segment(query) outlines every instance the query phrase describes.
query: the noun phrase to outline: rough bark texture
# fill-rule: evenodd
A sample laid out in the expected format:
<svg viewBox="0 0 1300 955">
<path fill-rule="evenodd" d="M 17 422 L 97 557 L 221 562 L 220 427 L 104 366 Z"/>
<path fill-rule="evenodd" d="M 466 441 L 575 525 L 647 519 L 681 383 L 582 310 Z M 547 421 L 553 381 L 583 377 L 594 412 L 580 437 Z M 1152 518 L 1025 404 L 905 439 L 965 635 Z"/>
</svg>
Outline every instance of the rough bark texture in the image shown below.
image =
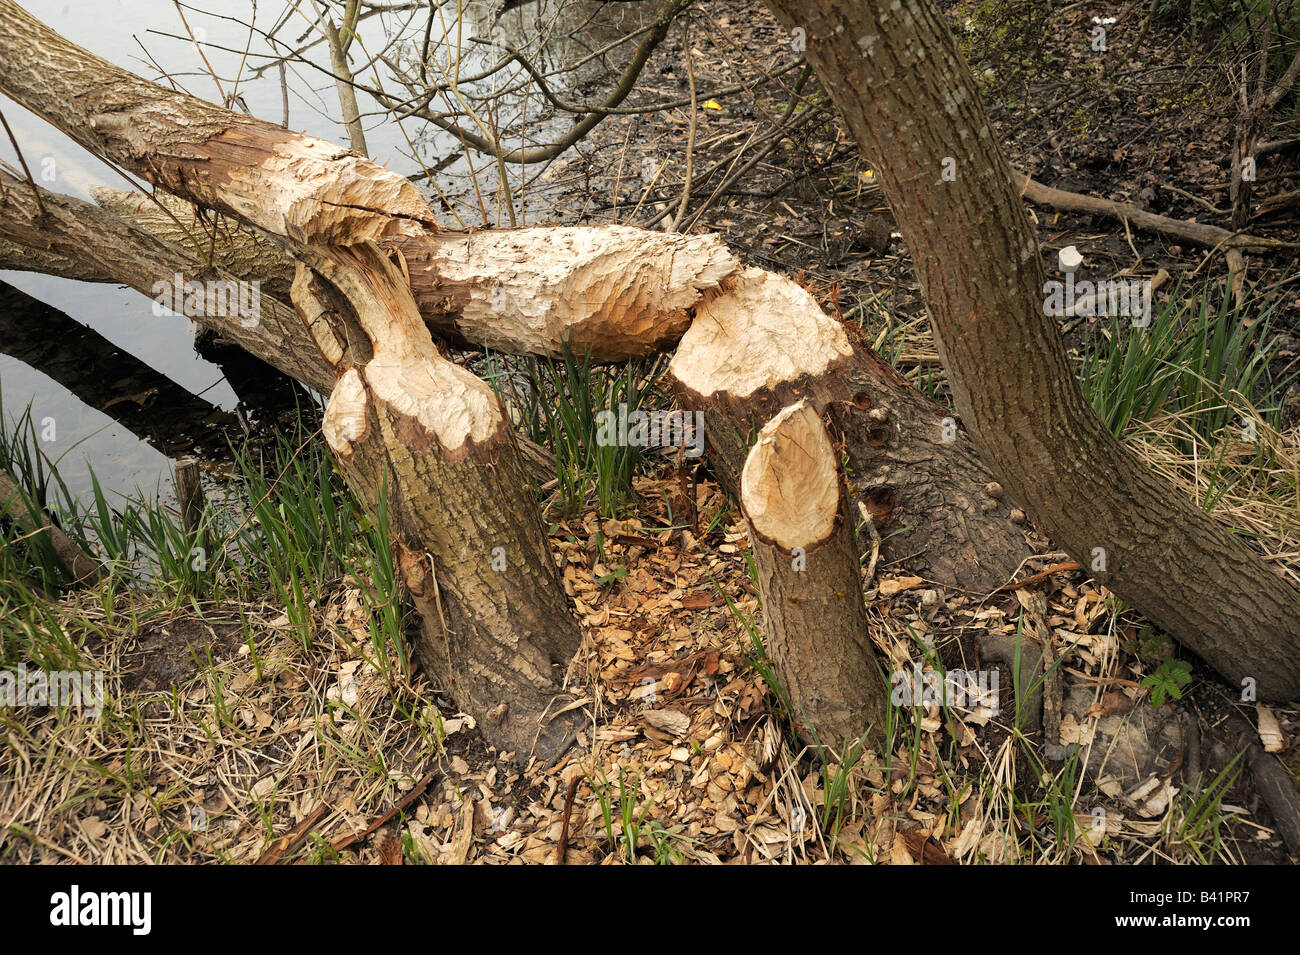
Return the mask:
<svg viewBox="0 0 1300 955">
<path fill-rule="evenodd" d="M 566 341 L 579 357 L 589 350 L 594 361 L 617 361 L 656 354 L 675 343 L 691 323 L 691 309 L 740 266 L 716 235 L 687 236 L 621 226 L 603 227 L 543 227 L 396 237 L 380 242 L 386 250 L 399 254 L 421 314 L 433 333 L 457 342 L 517 354 L 562 356 Z M 147 232 L 207 259 L 246 279 L 261 279 L 273 294 L 293 280 L 293 258 L 251 230 L 229 222 L 200 221 L 191 205 L 163 196 L 157 203 L 139 195 L 100 187 L 93 193 L 97 202 Z"/>
<path fill-rule="evenodd" d="M 37 506 L 36 502 L 25 492 L 7 472 L 0 470 L 0 516 L 13 522 L 22 532 L 46 543 L 77 586 L 89 586 L 106 576 L 107 570 L 96 558 L 86 552 Z"/>
<path fill-rule="evenodd" d="M 521 757 L 556 758 L 573 737 L 577 713 L 551 708 L 557 693 L 556 665 L 566 666 L 580 641 L 523 475 L 514 436 L 500 402 L 486 384 L 440 356 L 414 302 L 404 274 L 372 241 L 381 237 L 422 232 L 433 219 L 415 187 L 381 167 L 333 147 L 153 86 L 70 44 L 6 0 L 0 4 L 0 90 L 50 119 L 91 149 L 187 200 L 222 211 L 269 234 L 300 262 L 326 280 L 337 294 L 317 293 L 306 277 L 293 283 L 303 307 L 292 320 L 337 377 L 322 430 L 357 490 L 373 500 L 385 488 L 394 510 L 395 543 L 408 581 L 429 560 L 441 612 L 433 630 L 454 660 L 444 672 L 459 703 L 476 717 L 488 741 Z M 43 63 L 38 79 L 9 65 L 36 57 Z M 175 262 L 175 249 L 155 240 L 157 253 Z M 439 656 L 424 647 L 421 658 L 430 663 Z M 41 245 L 40 236 L 27 236 L 24 244 Z M 260 328 L 260 315 L 245 323 Z"/>
<path fill-rule="evenodd" d="M 73 44 L 9 0 L 0 0 L 0 86 L 6 95 L 56 126 L 92 153 L 120 164 L 160 188 L 295 241 L 346 244 L 397 234 L 420 234 L 437 223 L 419 190 L 406 179 L 339 146 L 262 121 L 150 83 Z"/>
<path fill-rule="evenodd" d="M 929 0 L 768 0 L 784 23 L 807 30 L 807 56 L 863 150 L 879 159 L 883 187 L 914 260 L 958 410 L 991 469 L 1052 537 L 1106 585 L 1236 683 L 1253 677 L 1262 696 L 1285 700 L 1300 695 L 1300 596 L 1275 574 L 1248 545 L 1127 452 L 1090 410 L 1069 367 L 1057 327 L 1042 311 L 1044 272 L 1017 189 L 982 108 L 974 81 L 951 36 L 951 25 Z M 956 179 L 945 181 L 946 157 L 955 163 Z"/>
<path fill-rule="evenodd" d="M 1189 220 L 1174 219 L 1149 212 L 1132 203 L 1121 202 L 1065 191 L 1044 185 L 1016 170 L 1012 170 L 1014 183 L 1023 197 L 1032 203 L 1054 209 L 1108 217 L 1127 221 L 1137 228 L 1173 237 L 1212 249 L 1224 248 L 1253 251 L 1285 248 L 1288 243 L 1279 240 L 1237 233 L 1212 225 Z"/>
<path fill-rule="evenodd" d="M 581 639 L 563 592 L 504 409 L 488 385 L 438 354 L 399 270 L 372 244 L 325 250 L 313 256 L 315 270 L 345 299 L 371 343 L 372 358 L 343 372 L 328 403 L 322 430 L 350 481 L 374 503 L 386 492 L 391 515 L 397 566 L 422 615 L 416 657 L 462 708 L 476 716 L 486 737 L 504 750 L 549 761 L 558 757 L 576 735 L 577 711 L 563 711 L 560 684 Z M 318 327 L 334 310 L 303 267 L 294 285 L 295 302 L 305 323 Z"/>
<path fill-rule="evenodd" d="M 849 484 L 886 534 L 885 559 L 907 556 L 910 569 L 945 584 L 984 592 L 1006 581 L 1029 552 L 1021 528 L 1008 521 L 1012 502 L 989 497 L 983 490 L 991 480 L 964 431 L 946 426 L 943 412 L 895 375 L 881 359 L 818 308 L 810 295 L 788 280 L 752 268 L 709 289 L 701 276 L 726 266 L 713 247 L 699 247 L 700 257 L 671 254 L 650 231 L 624 230 L 615 240 L 618 256 L 582 265 L 566 254 L 554 265 L 561 273 L 554 286 L 532 283 L 533 292 L 558 302 L 570 294 L 586 307 L 582 318 L 535 334 L 508 305 L 522 300 L 523 278 L 504 276 L 486 302 L 507 304 L 465 323 L 449 297 L 435 304 L 437 283 L 423 284 L 430 248 L 445 262 L 447 244 L 464 244 L 472 263 L 446 266 L 467 279 L 459 288 L 491 288 L 508 250 L 525 233 L 541 230 L 401 239 L 380 245 L 401 253 L 427 326 L 454 339 L 532 354 L 560 354 L 563 339 L 551 330 L 566 327 L 602 361 L 664 341 L 694 313 L 697 319 L 677 350 L 678 392 L 687 408 L 706 410 L 706 432 L 715 469 L 734 494 L 752 434 L 785 405 L 807 395 L 819 410 L 829 410 L 849 456 Z M 368 339 L 336 309 L 323 325 L 316 317 L 305 330 L 269 297 L 287 296 L 295 262 L 282 248 L 230 220 L 199 222 L 191 205 L 160 194 L 158 202 L 110 189 L 95 192 L 106 209 L 42 191 L 46 205 L 59 213 L 37 226 L 31 193 L 14 180 L 4 180 L 19 211 L 0 206 L 0 234 L 31 245 L 0 244 L 0 266 L 32 269 L 86 280 L 123 282 L 146 293 L 157 275 L 181 271 L 185 278 L 205 274 L 263 281 L 263 327 L 251 330 L 196 318 L 325 394 L 332 389 L 335 375 L 317 352 L 340 364 L 339 349 L 355 348 L 354 361 L 367 361 Z M 618 331 L 635 310 L 623 304 L 639 297 L 650 308 L 657 282 L 646 262 L 669 268 L 685 259 L 696 262 L 693 273 L 674 281 L 670 270 L 662 287 L 680 298 L 641 332 Z M 625 279 L 609 305 L 577 288 L 591 288 L 617 263 L 641 262 L 635 283 Z M 552 465 L 536 447 L 521 441 L 531 475 L 543 484 Z M 536 244 L 515 244 L 515 261 Z M 631 241 L 636 236 L 644 245 L 644 259 Z M 220 270 L 204 273 L 207 260 Z"/>
<path fill-rule="evenodd" d="M 847 511 L 848 496 L 837 466 L 837 454 L 821 418 L 805 400 L 780 412 L 760 432 L 743 468 L 741 501 L 749 526 L 762 604 L 766 647 L 789 700 L 792 719 L 807 742 L 831 747 L 841 758 L 863 738 L 879 743 L 885 721 L 886 695 L 868 632 L 857 553 Z"/>
<path fill-rule="evenodd" d="M 885 559 L 907 556 L 909 568 L 944 584 L 985 592 L 1007 581 L 1030 553 L 1022 528 L 1010 522 L 1011 501 L 987 494 L 991 478 L 964 432 L 939 409 L 907 384 L 863 342 L 850 339 L 845 327 L 823 313 L 811 295 L 794 283 L 749 268 L 700 307 L 670 366 L 669 378 L 684 408 L 703 411 L 709 455 L 722 481 L 734 491 L 754 433 L 787 405 L 806 398 L 816 411 L 831 413 L 833 430 L 848 456 L 847 478 L 854 497 L 867 507 L 886 542 Z"/>
</svg>

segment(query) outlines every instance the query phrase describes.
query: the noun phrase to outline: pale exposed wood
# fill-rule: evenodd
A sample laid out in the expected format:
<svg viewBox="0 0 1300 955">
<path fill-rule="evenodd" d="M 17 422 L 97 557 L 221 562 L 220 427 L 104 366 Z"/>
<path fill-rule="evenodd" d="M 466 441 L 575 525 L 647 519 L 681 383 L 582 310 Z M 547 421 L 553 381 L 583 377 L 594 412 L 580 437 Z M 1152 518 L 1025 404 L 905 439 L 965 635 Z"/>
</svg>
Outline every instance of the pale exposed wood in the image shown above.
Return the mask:
<svg viewBox="0 0 1300 955">
<path fill-rule="evenodd" d="M 434 334 L 508 353 L 562 356 L 566 340 L 580 357 L 589 350 L 594 361 L 614 361 L 654 354 L 674 344 L 691 323 L 691 309 L 712 293 L 723 279 L 740 269 L 737 260 L 716 235 L 680 235 L 620 226 L 601 227 L 544 227 L 400 237 L 383 241 L 381 246 L 400 255 L 422 316 Z M 215 240 L 210 235 L 212 224 L 199 221 L 191 204 L 162 195 L 157 202 L 140 195 L 102 187 L 94 191 L 96 202 L 165 241 L 192 248 L 197 256 L 213 256 L 222 267 L 247 279 L 260 279 L 274 289 L 291 281 L 293 258 L 269 241 L 229 219 L 219 223 Z"/>
<path fill-rule="evenodd" d="M 836 452 L 819 414 L 804 400 L 778 413 L 760 432 L 743 468 L 741 503 L 748 522 L 762 604 L 765 645 L 788 697 L 793 721 L 806 741 L 829 748 L 841 760 L 862 740 L 881 741 L 887 703 L 869 635 L 846 494 L 838 469 Z"/>
<path fill-rule="evenodd" d="M 172 193 L 233 214 L 251 224 L 301 242 L 351 244 L 397 234 L 419 234 L 436 226 L 435 217 L 417 188 L 406 179 L 340 147 L 152 84 L 69 42 L 10 0 L 0 0 L 0 87 L 11 98 L 46 119 L 97 156 L 103 156 Z"/>
<path fill-rule="evenodd" d="M 404 242 L 392 244 L 403 254 L 420 310 L 427 320 L 437 312 L 453 314 L 456 330 L 467 340 L 501 350 L 522 353 L 559 354 L 566 339 L 579 356 L 590 350 L 594 359 L 610 361 L 653 354 L 677 341 L 691 322 L 690 310 L 739 265 L 717 236 L 668 234 L 622 226 L 497 230 L 442 236 L 438 242 Z"/>
<path fill-rule="evenodd" d="M 786 551 L 799 547 L 816 547 L 830 536 L 840 509 L 840 482 L 834 450 L 825 427 L 817 414 L 805 400 L 782 410 L 764 427 L 749 454 L 742 472 L 741 500 L 751 525 L 759 536 Z"/>
<path fill-rule="evenodd" d="M 41 190 L 46 215 L 42 216 L 29 187 L 0 170 L 0 264 L 8 268 L 29 269 L 86 280 L 126 284 L 152 299 L 156 282 L 169 282 L 178 272 L 187 280 L 202 274 L 211 279 L 234 280 L 238 277 L 219 268 L 206 270 L 193 254 L 139 230 L 94 204 Z M 320 356 L 312 340 L 289 305 L 263 294 L 259 322 L 248 323 L 225 316 L 198 314 L 194 320 L 314 389 L 328 394 L 336 376 Z"/>
<path fill-rule="evenodd" d="M 738 398 L 747 398 L 776 381 L 816 378 L 826 373 L 836 359 L 846 359 L 852 352 L 843 329 L 825 315 L 811 294 L 792 281 L 749 267 L 727 285 L 726 294 L 714 296 L 697 309 L 697 318 L 683 337 L 669 369 L 682 385 L 705 398 L 723 390 Z"/>
<path fill-rule="evenodd" d="M 1014 501 L 989 497 L 983 489 L 993 480 L 957 423 L 900 379 L 851 328 L 824 314 L 812 296 L 797 284 L 756 269 L 747 269 L 698 307 L 696 320 L 683 338 L 669 368 L 669 381 L 685 409 L 703 411 L 708 450 L 717 476 L 738 494 L 740 471 L 755 432 L 786 406 L 806 398 L 816 411 L 829 413 L 848 460 L 847 477 L 854 500 L 865 506 L 886 538 L 885 558 L 906 557 L 911 568 L 941 583 L 985 592 L 1005 581 L 1029 553 L 1021 528 L 1010 520 Z"/>
<path fill-rule="evenodd" d="M 343 372 L 325 411 L 323 432 L 350 482 L 374 504 L 387 495 L 397 566 L 422 618 L 415 654 L 426 671 L 478 722 L 488 740 L 522 760 L 534 755 L 548 762 L 558 757 L 574 738 L 580 713 L 563 711 L 560 682 L 581 638 L 564 596 L 538 512 L 527 486 L 523 464 L 501 403 L 488 385 L 437 353 L 400 271 L 375 245 L 304 249 L 299 252 L 345 301 L 370 343 L 371 359 Z M 294 285 L 295 304 L 305 323 L 316 321 L 332 307 L 321 299 L 322 288 L 300 275 Z"/>
</svg>

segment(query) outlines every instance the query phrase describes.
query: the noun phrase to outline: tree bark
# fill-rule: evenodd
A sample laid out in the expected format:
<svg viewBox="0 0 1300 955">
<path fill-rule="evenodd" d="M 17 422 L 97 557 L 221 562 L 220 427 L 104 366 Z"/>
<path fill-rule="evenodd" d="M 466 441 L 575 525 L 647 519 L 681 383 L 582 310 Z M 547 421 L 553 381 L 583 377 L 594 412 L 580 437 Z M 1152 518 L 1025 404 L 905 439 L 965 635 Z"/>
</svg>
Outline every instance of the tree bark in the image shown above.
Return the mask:
<svg viewBox="0 0 1300 955">
<path fill-rule="evenodd" d="M 0 170 L 0 263 L 1 267 L 37 271 L 85 281 L 110 282 L 126 285 L 153 299 L 158 283 L 172 283 L 179 274 L 184 282 L 197 278 L 238 281 L 238 277 L 219 268 L 207 268 L 192 254 L 131 226 L 105 210 L 81 200 L 40 190 L 45 216 L 27 184 Z M 289 305 L 264 294 L 256 321 L 242 321 L 230 316 L 196 312 L 191 318 L 308 386 L 328 395 L 336 378 L 317 350 L 311 337 Z M 365 341 L 359 329 L 345 341 Z"/>
<path fill-rule="evenodd" d="M 789 701 L 790 717 L 807 743 L 833 748 L 839 761 L 863 741 L 881 742 L 887 705 L 884 686 L 868 632 L 857 549 L 852 535 L 847 492 L 838 469 L 836 452 L 822 419 L 806 400 L 780 411 L 760 432 L 743 468 L 741 501 L 748 523 L 762 603 L 766 647 Z"/>
<path fill-rule="evenodd" d="M 508 418 L 490 387 L 439 356 L 402 273 L 373 243 L 395 234 L 422 234 L 435 227 L 432 213 L 409 181 L 346 151 L 151 85 L 74 46 L 7 0 L 0 0 L 0 90 L 57 124 L 93 152 L 194 203 L 216 209 L 265 232 L 334 288 L 334 297 L 318 291 L 304 271 L 293 283 L 302 327 L 337 375 L 322 430 L 359 494 L 374 501 L 382 489 L 394 511 L 394 545 L 408 582 L 427 559 L 442 613 L 423 630 L 453 656 L 451 693 L 478 721 L 488 741 L 522 759 L 533 754 L 547 761 L 557 758 L 575 734 L 576 712 L 551 709 L 559 690 L 554 667 L 566 665 L 580 641 L 523 475 Z M 40 60 L 43 69 L 27 72 L 13 63 Z M 431 663 L 436 655 L 425 647 L 421 659 Z"/>
<path fill-rule="evenodd" d="M 848 327 L 825 315 L 807 290 L 754 268 L 727 282 L 727 292 L 701 304 L 669 367 L 669 380 L 684 408 L 702 411 L 709 453 L 721 482 L 738 494 L 740 473 L 756 431 L 783 408 L 804 399 L 818 412 L 828 412 L 848 460 L 846 476 L 855 499 L 866 507 L 886 541 L 883 551 L 886 559 L 908 557 L 910 568 L 942 584 L 986 592 L 1007 581 L 1031 552 L 1022 527 L 1011 521 L 1012 501 L 987 492 L 993 480 L 958 423 L 908 385 Z"/>
<path fill-rule="evenodd" d="M 878 157 L 884 190 L 912 254 L 958 410 L 991 469 L 1052 537 L 1111 590 L 1200 655 L 1235 684 L 1251 679 L 1265 698 L 1288 699 L 1300 695 L 1300 598 L 1242 539 L 1189 501 L 1127 451 L 1092 413 L 1071 371 L 1058 331 L 1043 309 L 1044 272 L 1020 197 L 984 113 L 972 75 L 956 49 L 948 20 L 927 0 L 768 0 L 782 22 L 807 30 L 807 56 L 864 152 Z"/>
<path fill-rule="evenodd" d="M 396 237 L 381 241 L 382 248 L 400 256 L 420 312 L 432 332 L 455 343 L 519 354 L 563 356 L 566 343 L 580 356 L 589 351 L 595 362 L 612 362 L 657 354 L 676 343 L 691 322 L 693 307 L 718 288 L 719 281 L 739 270 L 739 263 L 716 235 L 685 236 L 623 226 L 602 227 L 541 227 Z M 293 281 L 293 258 L 249 229 L 224 221 L 215 227 L 200 221 L 191 205 L 161 195 L 158 203 L 136 194 L 101 187 L 93 192 L 97 203 L 164 241 L 187 248 L 245 279 L 261 279 L 273 293 Z M 216 227 L 217 241 L 210 241 L 207 233 Z"/>
</svg>

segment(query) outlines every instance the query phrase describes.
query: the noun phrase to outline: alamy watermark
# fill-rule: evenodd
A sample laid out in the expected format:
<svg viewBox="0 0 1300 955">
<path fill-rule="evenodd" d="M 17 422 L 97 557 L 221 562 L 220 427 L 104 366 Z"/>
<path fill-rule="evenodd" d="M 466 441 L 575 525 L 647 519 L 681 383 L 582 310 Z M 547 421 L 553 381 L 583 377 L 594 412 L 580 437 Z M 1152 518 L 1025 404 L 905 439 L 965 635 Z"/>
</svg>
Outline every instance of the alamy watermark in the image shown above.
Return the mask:
<svg viewBox="0 0 1300 955">
<path fill-rule="evenodd" d="M 617 411 L 603 410 L 596 414 L 598 446 L 682 447 L 686 457 L 700 457 L 704 448 L 703 411 L 688 412 L 655 410 L 651 411 L 634 410 L 629 412 L 626 403 L 620 403 Z"/>
<path fill-rule="evenodd" d="M 942 673 L 932 669 L 924 671 L 918 663 L 912 671 L 900 670 L 891 674 L 891 703 L 898 707 L 923 707 L 933 705 L 968 708 L 987 707 L 995 714 L 999 711 L 999 686 L 1000 676 L 998 670 L 948 670 Z"/>
<path fill-rule="evenodd" d="M 50 898 L 51 909 L 49 920 L 51 925 L 59 927 L 94 926 L 122 926 L 131 928 L 133 935 L 150 935 L 152 898 L 151 891 L 98 891 L 82 890 L 79 885 L 73 883 L 68 891 L 53 893 Z"/>
<path fill-rule="evenodd" d="M 29 670 L 25 664 L 19 664 L 16 671 L 0 670 L 0 707 L 29 706 L 47 706 L 51 707 L 76 706 L 95 717 L 101 713 L 104 700 L 103 671 L 47 671 L 40 669 Z"/>
<path fill-rule="evenodd" d="M 202 280 L 192 279 L 186 282 L 182 273 L 177 273 L 169 279 L 156 282 L 150 287 L 154 298 L 153 315 L 160 316 L 183 314 L 188 317 L 237 317 L 243 327 L 254 327 L 260 322 L 261 304 L 260 281 Z"/>
</svg>

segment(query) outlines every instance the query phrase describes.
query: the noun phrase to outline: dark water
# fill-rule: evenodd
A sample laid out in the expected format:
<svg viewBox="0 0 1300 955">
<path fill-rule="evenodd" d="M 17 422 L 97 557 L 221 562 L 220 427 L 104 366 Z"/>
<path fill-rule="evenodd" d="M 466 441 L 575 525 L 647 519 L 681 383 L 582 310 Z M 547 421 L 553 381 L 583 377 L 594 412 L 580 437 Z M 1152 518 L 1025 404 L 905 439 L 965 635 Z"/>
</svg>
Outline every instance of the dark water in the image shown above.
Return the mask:
<svg viewBox="0 0 1300 955">
<path fill-rule="evenodd" d="M 91 466 L 105 489 L 170 494 L 170 460 L 194 443 L 220 444 L 212 434 L 239 432 L 256 409 L 239 404 L 258 374 L 226 370 L 196 353 L 193 325 L 182 317 L 157 317 L 151 300 L 127 288 L 78 282 L 32 273 L 0 271 L 0 397 L 6 417 L 13 418 L 27 407 L 48 438 L 41 447 L 76 493 L 88 489 Z M 21 0 L 32 14 L 84 48 L 154 81 L 163 70 L 188 91 L 217 102 L 219 95 L 171 0 Z M 278 68 L 254 77 L 251 68 L 266 61 L 238 52 L 272 53 L 271 43 L 249 31 L 248 22 L 269 31 L 289 6 L 275 0 L 215 0 L 207 5 L 217 16 L 184 11 L 226 93 L 236 87 L 251 114 L 278 123 L 282 117 L 282 90 Z M 543 23 L 552 34 L 546 55 L 559 62 L 600 39 L 599 4 L 552 5 L 542 2 L 511 10 L 495 21 L 488 5 L 464 4 L 461 24 L 447 15 L 447 35 L 460 43 L 441 47 L 442 64 L 459 55 L 463 74 L 483 68 L 491 51 L 467 40 L 478 33 L 513 41 L 515 35 L 533 37 Z M 93 185 L 130 188 L 123 176 L 11 101 L 0 96 L 0 105 L 40 186 L 89 200 Z M 364 122 L 371 157 L 406 176 L 459 151 L 458 142 L 415 119 L 398 125 L 377 114 Z M 305 64 L 288 65 L 289 127 L 346 144 L 333 80 Z M 421 11 L 364 20 L 358 32 L 365 49 L 374 52 L 392 35 L 420 38 L 426 15 Z M 471 225 L 483 225 L 463 155 L 447 165 L 434 179 L 462 214 L 474 210 Z M 483 156 L 469 159 L 489 204 L 495 195 L 492 166 Z M 293 14 L 279 35 L 294 44 L 310 25 Z M 329 63 L 323 42 L 305 54 L 316 63 Z M 13 148 L 5 139 L 0 156 L 17 166 Z M 353 68 L 366 57 L 354 44 Z M 381 65 L 385 88 L 398 89 Z M 362 113 L 377 106 L 361 94 Z"/>
</svg>

